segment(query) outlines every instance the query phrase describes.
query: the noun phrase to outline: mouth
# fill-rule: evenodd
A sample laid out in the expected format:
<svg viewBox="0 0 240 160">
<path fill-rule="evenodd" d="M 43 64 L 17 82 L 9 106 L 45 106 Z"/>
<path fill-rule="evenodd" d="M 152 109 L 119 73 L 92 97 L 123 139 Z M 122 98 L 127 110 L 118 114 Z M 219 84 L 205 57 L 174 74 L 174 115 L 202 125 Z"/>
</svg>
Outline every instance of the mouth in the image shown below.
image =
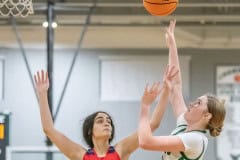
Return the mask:
<svg viewBox="0 0 240 160">
<path fill-rule="evenodd" d="M 104 131 L 110 131 L 110 128 L 105 128 Z"/>
</svg>

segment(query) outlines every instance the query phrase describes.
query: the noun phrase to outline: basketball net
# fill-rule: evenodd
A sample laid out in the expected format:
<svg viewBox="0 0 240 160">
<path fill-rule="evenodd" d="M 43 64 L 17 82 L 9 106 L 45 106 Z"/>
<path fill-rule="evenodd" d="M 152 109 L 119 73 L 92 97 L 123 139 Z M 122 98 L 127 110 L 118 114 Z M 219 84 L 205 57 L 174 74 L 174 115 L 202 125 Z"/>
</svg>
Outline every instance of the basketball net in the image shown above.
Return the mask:
<svg viewBox="0 0 240 160">
<path fill-rule="evenodd" d="M 29 15 L 29 14 L 33 14 L 33 11 L 32 0 L 0 0 L 0 15 L 5 16 L 14 16 L 14 17 L 18 16 L 25 17 Z"/>
</svg>

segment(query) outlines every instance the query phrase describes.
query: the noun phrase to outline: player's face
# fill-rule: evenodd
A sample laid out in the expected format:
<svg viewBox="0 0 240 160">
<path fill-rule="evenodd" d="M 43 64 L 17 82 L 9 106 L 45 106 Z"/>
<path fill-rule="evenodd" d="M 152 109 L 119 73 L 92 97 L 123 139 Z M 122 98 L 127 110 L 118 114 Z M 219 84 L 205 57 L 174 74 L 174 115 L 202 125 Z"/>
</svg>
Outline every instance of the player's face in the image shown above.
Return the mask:
<svg viewBox="0 0 240 160">
<path fill-rule="evenodd" d="M 112 123 L 110 118 L 107 114 L 103 113 L 98 113 L 94 120 L 93 131 L 93 137 L 96 138 L 104 138 L 102 137 L 109 139 L 111 137 L 112 129 L 111 123 Z"/>
<path fill-rule="evenodd" d="M 189 124 L 198 122 L 199 121 L 200 121 L 204 114 L 208 113 L 207 102 L 208 104 L 207 97 L 208 96 L 202 96 L 198 98 L 196 99 L 198 100 L 194 100 L 196 101 L 190 103 L 188 107 L 188 111 L 185 114 L 185 118 L 188 122 Z"/>
</svg>

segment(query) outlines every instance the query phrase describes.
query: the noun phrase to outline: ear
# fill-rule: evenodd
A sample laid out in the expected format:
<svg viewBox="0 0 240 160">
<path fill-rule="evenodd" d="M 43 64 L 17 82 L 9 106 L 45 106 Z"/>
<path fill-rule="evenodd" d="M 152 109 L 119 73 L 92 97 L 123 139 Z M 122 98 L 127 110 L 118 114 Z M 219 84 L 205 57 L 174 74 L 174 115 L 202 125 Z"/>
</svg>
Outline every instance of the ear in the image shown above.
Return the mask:
<svg viewBox="0 0 240 160">
<path fill-rule="evenodd" d="M 204 116 L 209 122 L 212 117 L 212 114 L 208 112 L 204 114 Z"/>
</svg>

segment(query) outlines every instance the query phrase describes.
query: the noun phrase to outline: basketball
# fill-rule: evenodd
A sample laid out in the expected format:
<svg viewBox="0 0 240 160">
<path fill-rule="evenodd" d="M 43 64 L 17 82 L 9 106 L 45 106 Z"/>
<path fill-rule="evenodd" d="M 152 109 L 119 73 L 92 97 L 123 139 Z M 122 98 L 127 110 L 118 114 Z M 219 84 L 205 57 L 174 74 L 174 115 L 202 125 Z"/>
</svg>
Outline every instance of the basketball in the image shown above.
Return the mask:
<svg viewBox="0 0 240 160">
<path fill-rule="evenodd" d="M 170 14 L 177 8 L 178 0 L 143 0 L 143 4 L 146 10 L 151 14 L 157 16 L 165 16 Z"/>
<path fill-rule="evenodd" d="M 238 82 L 239 84 L 240 80 L 240 74 L 236 75 L 234 77 L 235 82 Z"/>
</svg>

